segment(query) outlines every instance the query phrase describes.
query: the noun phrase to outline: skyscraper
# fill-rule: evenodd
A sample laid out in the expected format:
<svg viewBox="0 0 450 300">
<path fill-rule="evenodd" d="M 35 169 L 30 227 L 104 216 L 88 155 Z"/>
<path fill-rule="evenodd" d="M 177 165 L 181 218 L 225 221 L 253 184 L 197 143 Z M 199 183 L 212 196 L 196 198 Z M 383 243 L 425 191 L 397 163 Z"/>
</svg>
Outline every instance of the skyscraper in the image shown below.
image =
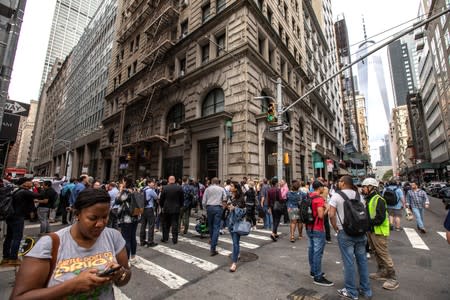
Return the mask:
<svg viewBox="0 0 450 300">
<path fill-rule="evenodd" d="M 52 26 L 47 50 L 41 82 L 40 91 L 42 91 L 43 86 L 52 67 L 56 58 L 63 60 L 70 52 L 77 43 L 85 28 L 88 24 L 96 11 L 101 0 L 57 0 L 53 17 Z"/>
<path fill-rule="evenodd" d="M 387 94 L 387 90 L 384 75 L 384 70 L 381 58 L 378 54 L 375 53 L 363 60 L 357 64 L 358 71 L 359 87 L 360 87 L 359 91 L 365 96 L 367 101 L 367 105 L 369 110 L 377 106 L 379 100 L 369 96 L 369 66 L 373 64 L 373 72 L 375 73 L 377 82 L 377 88 L 380 94 L 381 99 L 386 116 L 386 125 L 390 118 L 390 111 L 389 102 Z M 368 40 L 365 27 L 364 21 L 363 19 L 364 38 L 364 42 L 359 45 L 358 58 L 366 55 L 370 49 L 376 42 L 372 40 Z M 369 128 L 373 128 L 370 125 L 371 121 L 369 116 Z M 375 121 L 379 124 L 380 120 L 378 119 Z"/>
<path fill-rule="evenodd" d="M 415 53 L 415 47 L 413 38 L 411 34 L 388 45 L 388 56 L 390 67 L 395 107 L 406 105 L 407 94 L 415 92 L 417 82 L 414 61 Z"/>
</svg>

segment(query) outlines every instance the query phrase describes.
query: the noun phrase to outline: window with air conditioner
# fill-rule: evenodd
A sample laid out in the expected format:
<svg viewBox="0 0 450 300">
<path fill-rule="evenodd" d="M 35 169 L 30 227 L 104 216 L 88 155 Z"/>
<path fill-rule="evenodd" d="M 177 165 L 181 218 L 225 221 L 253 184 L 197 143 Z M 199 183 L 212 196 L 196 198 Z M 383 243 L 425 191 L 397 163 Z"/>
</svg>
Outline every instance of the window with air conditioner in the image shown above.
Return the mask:
<svg viewBox="0 0 450 300">
<path fill-rule="evenodd" d="M 182 39 L 186 37 L 188 33 L 188 20 L 186 20 L 180 24 L 180 30 L 181 34 L 180 35 L 180 39 Z"/>
<path fill-rule="evenodd" d="M 180 129 L 180 125 L 185 119 L 185 109 L 183 104 L 181 103 L 177 103 L 179 104 L 176 104 L 170 109 L 166 119 L 166 121 L 168 125 L 169 130 L 176 130 Z"/>
</svg>

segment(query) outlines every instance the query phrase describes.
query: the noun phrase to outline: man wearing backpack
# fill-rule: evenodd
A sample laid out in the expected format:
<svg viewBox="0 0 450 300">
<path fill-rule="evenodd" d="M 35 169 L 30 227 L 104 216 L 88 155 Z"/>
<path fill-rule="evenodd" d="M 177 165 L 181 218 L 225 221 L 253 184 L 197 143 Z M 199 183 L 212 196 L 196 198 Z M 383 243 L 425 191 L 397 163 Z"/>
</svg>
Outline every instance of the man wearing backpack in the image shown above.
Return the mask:
<svg viewBox="0 0 450 300">
<path fill-rule="evenodd" d="M 362 192 L 365 196 L 367 204 L 367 208 L 369 213 L 370 231 L 368 234 L 370 248 L 374 250 L 377 263 L 377 272 L 369 275 L 370 278 L 376 280 L 385 281 L 382 287 L 389 290 L 394 290 L 398 288 L 399 284 L 397 280 L 393 262 L 388 250 L 388 238 L 390 233 L 390 229 L 388 215 L 386 207 L 386 202 L 378 192 L 378 181 L 373 178 L 366 178 L 362 183 Z"/>
<path fill-rule="evenodd" d="M 320 195 L 323 191 L 324 185 L 319 181 L 314 181 L 312 185 L 314 192 L 310 193 L 309 197 L 311 198 L 311 208 L 314 221 L 310 224 L 306 223 L 306 230 L 309 240 L 308 254 L 310 269 L 310 274 L 314 279 L 313 283 L 322 286 L 332 286 L 335 284 L 325 278 L 321 266 L 322 258 L 325 246 L 325 238 L 324 217 L 326 209 L 326 202 Z"/>
<path fill-rule="evenodd" d="M 143 215 L 141 217 L 140 238 L 140 242 L 141 246 L 153 247 L 157 245 L 154 241 L 155 217 L 155 210 L 157 203 L 158 196 L 155 191 L 155 184 L 154 180 L 150 179 L 147 182 L 147 186 L 143 190 L 144 198 L 145 202 L 144 211 Z M 148 224 L 148 240 L 145 239 L 146 235 L 146 230 Z"/>
<path fill-rule="evenodd" d="M 34 205 L 34 199 L 41 199 L 44 197 L 40 194 L 34 193 L 30 191 L 33 185 L 31 178 L 25 178 L 25 177 L 18 180 L 19 189 L 14 191 L 12 197 L 13 214 L 6 218 L 7 230 L 5 239 L 3 245 L 3 259 L 0 265 L 4 266 L 7 265 L 20 265 L 21 261 L 18 258 L 18 252 L 23 235 L 24 225 L 24 216 L 28 214 Z"/>
<path fill-rule="evenodd" d="M 403 212 L 403 208 L 405 207 L 405 199 L 402 191 L 394 180 L 391 180 L 385 187 L 382 195 L 385 200 L 387 204 L 387 208 L 389 215 L 390 230 L 400 231 L 402 230 L 400 223 Z"/>
<path fill-rule="evenodd" d="M 194 198 L 194 191 L 193 186 L 189 184 L 187 176 L 184 176 L 182 182 L 182 187 L 184 199 L 183 205 L 180 210 L 179 223 L 179 227 L 180 225 L 179 231 L 183 233 L 183 234 L 187 234 L 189 227 L 189 219 L 193 202 Z"/>
<path fill-rule="evenodd" d="M 356 299 L 360 296 L 371 299 L 372 295 L 372 291 L 370 285 L 366 252 L 366 247 L 367 237 L 365 233 L 367 227 L 367 222 L 364 226 L 352 221 L 352 210 L 353 205 L 359 209 L 353 210 L 365 212 L 365 208 L 363 204 L 351 177 L 347 175 L 341 177 L 337 184 L 338 190 L 335 191 L 330 200 L 329 218 L 332 226 L 337 233 L 338 243 L 342 258 L 344 269 L 344 288 L 337 290 L 340 297 L 347 299 Z M 358 267 L 359 281 L 359 288 L 356 284 L 356 266 Z M 361 234 L 356 234 L 362 226 Z M 365 215 L 367 220 L 367 212 Z"/>
</svg>

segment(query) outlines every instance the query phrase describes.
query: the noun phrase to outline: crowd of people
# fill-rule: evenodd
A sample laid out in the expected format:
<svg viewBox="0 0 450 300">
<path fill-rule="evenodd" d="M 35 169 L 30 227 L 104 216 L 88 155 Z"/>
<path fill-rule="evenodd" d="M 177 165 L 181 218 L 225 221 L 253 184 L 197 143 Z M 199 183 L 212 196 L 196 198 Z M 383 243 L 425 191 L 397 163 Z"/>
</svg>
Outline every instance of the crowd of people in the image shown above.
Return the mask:
<svg viewBox="0 0 450 300">
<path fill-rule="evenodd" d="M 3 247 L 3 259 L 0 265 L 18 265 L 22 263 L 28 268 L 20 268 L 18 278 L 26 278 L 33 272 L 49 272 L 48 278 L 16 285 L 13 293 L 17 299 L 30 296 L 65 295 L 95 290 L 99 293 L 111 293 L 111 283 L 122 285 L 127 283 L 131 276 L 130 265 L 136 262 L 137 240 L 137 230 L 140 223 L 139 242 L 142 247 L 156 247 L 155 231 L 162 231 L 161 243 L 168 243 L 170 237 L 173 244 L 177 244 L 179 234 L 187 234 L 192 210 L 198 215 L 205 212 L 206 226 L 208 230 L 211 256 L 218 255 L 217 246 L 221 234 L 228 230 L 233 242 L 230 272 L 236 272 L 240 253 L 240 238 L 242 233 L 236 230 L 236 224 L 246 220 L 254 230 L 260 221 L 263 228 L 271 231 L 270 237 L 274 243 L 281 239 L 278 230 L 281 221 L 289 227 L 289 242 L 294 243 L 302 238 L 304 229 L 308 239 L 308 258 L 310 274 L 314 284 L 333 287 L 333 282 L 327 279 L 321 266 L 326 243 L 331 243 L 331 231 L 334 230 L 342 257 L 344 286 L 337 291 L 340 296 L 347 299 L 372 298 L 371 280 L 383 281 L 382 287 L 388 290 L 396 290 L 399 286 L 393 261 L 389 253 L 388 238 L 392 231 L 402 231 L 401 221 L 405 211 L 414 215 L 418 230 L 423 234 L 427 233 L 422 211 L 430 206 L 427 194 L 414 182 L 402 185 L 393 180 L 384 184 L 370 177 L 365 179 L 360 186 L 356 186 L 350 176 L 343 176 L 336 182 L 331 182 L 319 177 L 306 182 L 295 180 L 288 185 L 285 180 L 276 178 L 255 181 L 244 177 L 242 181 L 226 180 L 223 185 L 218 178 L 205 179 L 203 183 L 188 177 L 178 180 L 172 175 L 166 180 L 144 179 L 134 180 L 126 176 L 121 181 L 104 184 L 86 175 L 82 175 L 77 179 L 66 180 L 55 175 L 54 180 L 41 182 L 22 177 L 13 192 L 14 214 L 6 218 L 7 232 Z M 63 282 L 54 279 L 63 269 L 62 265 L 68 257 L 99 258 L 98 250 L 105 256 L 104 264 L 94 270 L 86 265 L 80 268 L 82 276 L 65 276 Z M 41 238 L 21 263 L 17 256 L 23 233 L 25 216 L 39 220 Z M 50 231 L 49 222 L 54 222 L 57 217 L 61 217 L 61 223 L 71 225 L 56 232 L 57 237 L 66 247 L 54 250 L 55 236 L 47 236 Z M 376 258 L 377 272 L 369 274 L 368 263 L 371 254 Z M 117 270 L 105 276 L 98 275 L 106 270 Z M 449 226 L 450 221 L 448 216 L 444 226 Z M 51 287 L 51 291 L 44 291 L 43 287 Z M 82 251 L 90 249 L 87 254 Z"/>
</svg>

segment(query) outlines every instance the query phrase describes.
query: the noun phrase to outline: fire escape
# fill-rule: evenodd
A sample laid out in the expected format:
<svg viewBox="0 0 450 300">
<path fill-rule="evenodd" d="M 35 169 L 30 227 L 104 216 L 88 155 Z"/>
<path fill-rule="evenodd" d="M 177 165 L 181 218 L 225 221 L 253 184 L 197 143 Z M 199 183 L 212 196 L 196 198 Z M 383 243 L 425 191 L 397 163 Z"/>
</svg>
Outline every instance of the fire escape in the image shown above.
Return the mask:
<svg viewBox="0 0 450 300">
<path fill-rule="evenodd" d="M 149 84 L 139 91 L 138 95 L 145 98 L 145 108 L 142 114 L 141 125 L 139 129 L 137 139 L 140 140 L 146 139 L 151 129 L 151 126 L 148 121 L 151 114 L 150 110 L 153 99 L 159 97 L 162 88 L 172 83 L 173 75 L 166 64 L 164 64 L 164 60 L 167 53 L 176 43 L 176 35 L 172 31 L 173 25 L 179 17 L 178 2 L 174 0 L 165 1 L 153 1 L 162 3 L 158 8 L 154 10 L 153 15 L 150 19 L 151 23 L 145 28 L 145 33 L 147 34 L 149 42 L 145 50 L 146 54 L 143 61 L 148 67 L 147 72 L 151 77 Z"/>
</svg>

